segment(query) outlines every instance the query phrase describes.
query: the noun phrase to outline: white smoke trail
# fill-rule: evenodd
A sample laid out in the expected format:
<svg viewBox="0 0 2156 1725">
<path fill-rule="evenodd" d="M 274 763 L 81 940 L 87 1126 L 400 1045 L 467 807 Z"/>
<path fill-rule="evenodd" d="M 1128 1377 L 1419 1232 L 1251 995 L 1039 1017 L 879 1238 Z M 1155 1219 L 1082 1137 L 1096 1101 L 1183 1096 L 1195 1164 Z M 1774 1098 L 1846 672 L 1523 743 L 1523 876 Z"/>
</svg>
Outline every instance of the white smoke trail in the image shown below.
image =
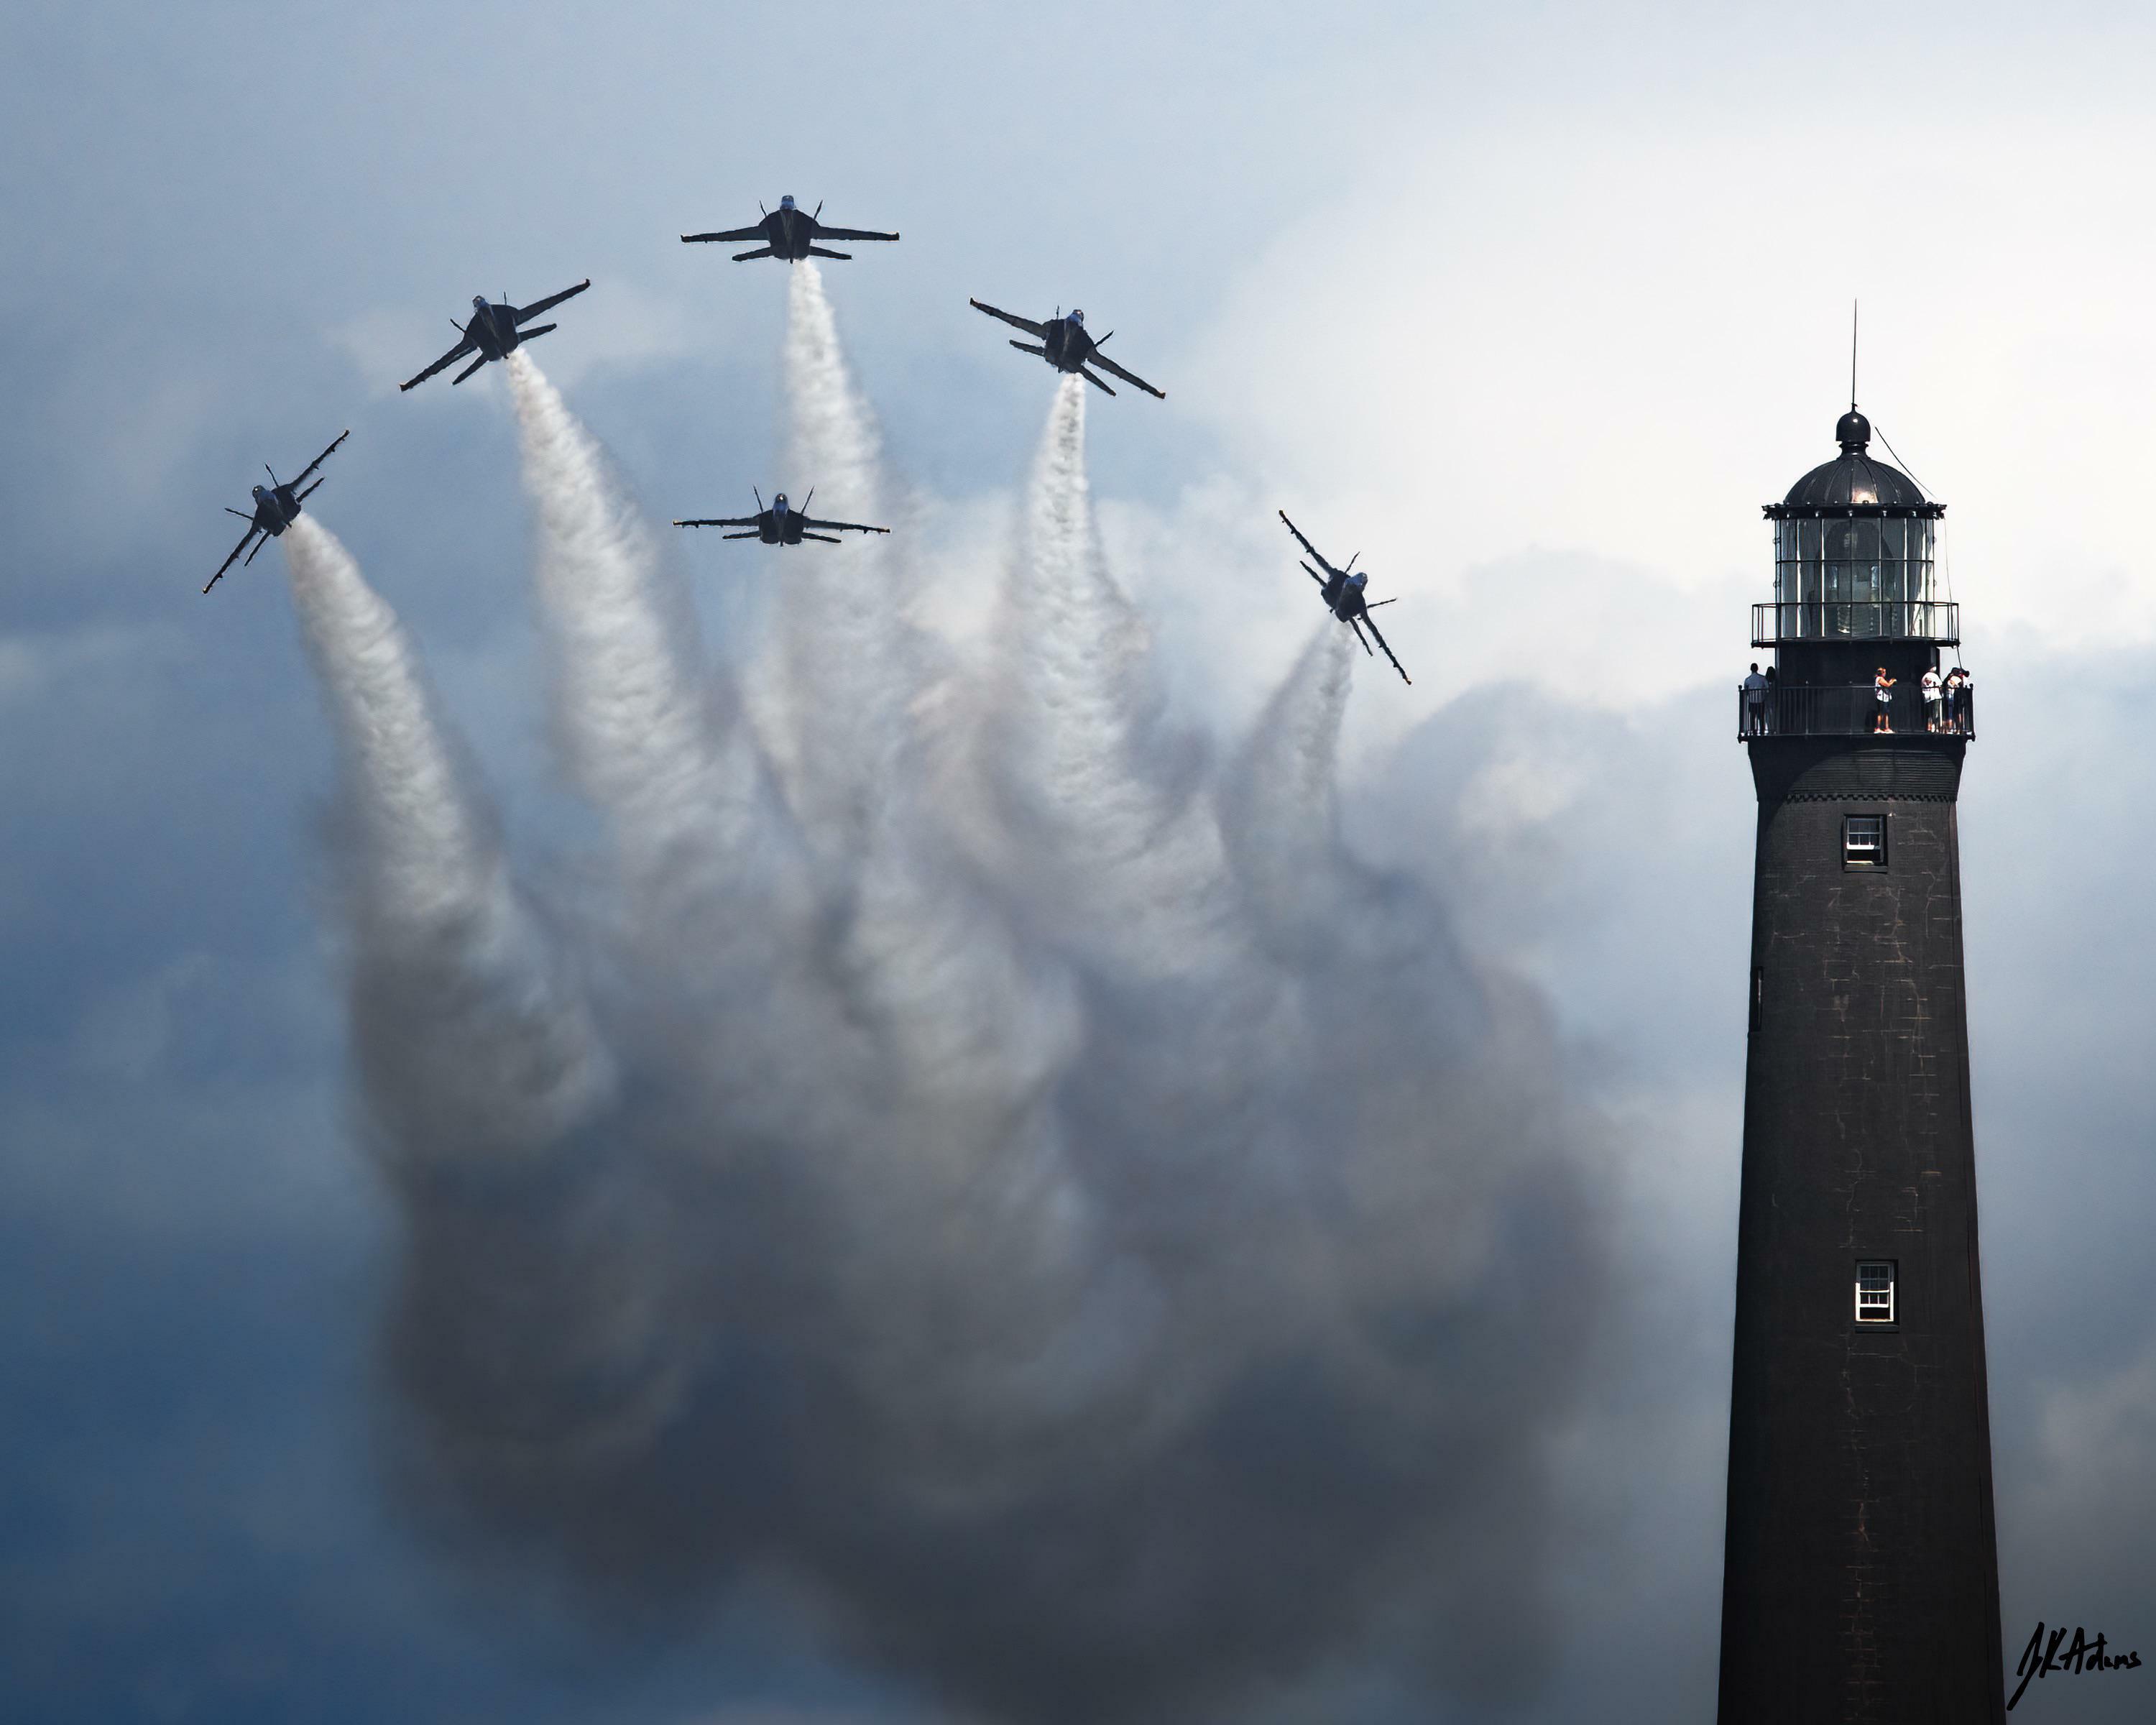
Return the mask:
<svg viewBox="0 0 2156 1725">
<path fill-rule="evenodd" d="M 506 364 L 519 424 L 526 484 L 539 515 L 538 590 L 556 649 L 557 731 L 580 785 L 613 819 L 632 891 L 654 925 L 689 923 L 716 949 L 748 932 L 737 912 L 744 877 L 767 891 L 789 873 L 785 824 L 777 819 L 760 760 L 726 690 L 708 680 L 700 663 L 698 632 L 687 593 L 600 447 L 521 349 Z"/>
<path fill-rule="evenodd" d="M 747 1140 L 838 1144 L 851 1136 L 860 1091 L 873 1082 L 874 1050 L 831 983 L 833 928 L 798 827 L 782 803 L 735 687 L 705 670 L 687 589 L 601 447 L 521 350 L 508 362 L 528 489 L 539 515 L 538 594 L 554 647 L 557 726 L 574 777 L 612 824 L 627 895 L 631 933 L 651 983 L 665 982 L 665 1004 L 652 1006 L 651 1024 L 685 1040 L 681 1052 Z M 818 1048 L 821 1064 L 805 1072 L 785 1056 L 800 1045 Z M 724 1159 L 736 1147 L 713 1143 L 706 1153 Z"/>
<path fill-rule="evenodd" d="M 907 523 L 892 521 L 894 504 L 874 414 L 850 376 L 817 265 L 804 260 L 789 272 L 788 324 L 783 356 L 788 425 L 786 475 L 794 498 L 826 518 L 897 528 L 899 543 L 883 535 L 843 536 L 839 546 L 811 543 L 756 557 L 757 577 L 773 583 L 773 651 L 760 661 L 759 724 L 808 841 L 827 864 L 842 863 L 865 843 L 896 778 L 892 767 L 907 729 L 906 703 L 918 679 L 906 619 L 913 562 L 903 541 Z"/>
<path fill-rule="evenodd" d="M 461 773 L 403 628 L 337 539 L 305 516 L 283 535 L 296 611 L 338 735 L 356 847 L 346 864 L 361 986 L 411 996 L 403 1007 L 367 1018 L 362 1056 L 393 1066 L 398 1081 L 374 1091 L 412 1105 L 413 1117 L 392 1123 L 389 1143 L 466 1159 L 526 1153 L 554 1143 L 597 1108 L 608 1082 L 608 1064 L 581 999 L 545 945 L 511 886 L 493 822 Z"/>
<path fill-rule="evenodd" d="M 1278 936 L 1322 926 L 1324 916 L 1312 914 L 1312 906 L 1337 890 L 1330 865 L 1337 845 L 1334 787 L 1340 733 L 1350 686 L 1353 644 L 1348 629 L 1327 617 L 1317 629 L 1282 685 L 1265 706 L 1223 790 L 1224 821 L 1231 860 L 1260 925 Z"/>
<path fill-rule="evenodd" d="M 1002 635 L 1014 644 L 985 739 L 994 757 L 991 770 L 1026 865 L 1059 881 L 1061 898 L 1081 915 L 1091 954 L 1152 974 L 1197 971 L 1218 960 L 1224 872 L 1211 810 L 1194 797 L 1202 762 L 1190 742 L 1168 726 L 1142 620 L 1109 572 L 1096 526 L 1084 458 L 1087 385 L 1079 378 L 1060 381 L 1029 488 L 1021 546 L 1005 583 Z"/>
</svg>

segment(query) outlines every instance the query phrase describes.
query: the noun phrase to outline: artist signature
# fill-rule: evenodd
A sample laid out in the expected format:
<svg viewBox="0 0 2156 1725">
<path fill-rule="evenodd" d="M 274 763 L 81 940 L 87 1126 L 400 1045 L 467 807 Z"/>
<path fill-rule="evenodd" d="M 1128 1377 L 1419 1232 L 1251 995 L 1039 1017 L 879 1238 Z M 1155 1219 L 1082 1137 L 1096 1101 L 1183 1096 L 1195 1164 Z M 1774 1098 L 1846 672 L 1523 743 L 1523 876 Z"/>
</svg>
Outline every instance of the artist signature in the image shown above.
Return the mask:
<svg viewBox="0 0 2156 1725">
<path fill-rule="evenodd" d="M 2107 1651 L 2106 1637 L 2100 1632 L 2091 1640 L 2078 1625 L 2071 1631 L 2071 1641 L 2061 1650 L 2068 1633 L 2063 1626 L 2051 1630 L 2046 1640 L 2046 1625 L 2040 1620 L 2015 1669 L 2021 1681 L 2006 1705 L 2010 1712 L 2032 1679 L 2053 1673 L 2079 1674 L 2086 1671 L 2104 1671 L 2137 1668 L 2142 1664 L 2137 1651 L 2117 1654 Z"/>
</svg>

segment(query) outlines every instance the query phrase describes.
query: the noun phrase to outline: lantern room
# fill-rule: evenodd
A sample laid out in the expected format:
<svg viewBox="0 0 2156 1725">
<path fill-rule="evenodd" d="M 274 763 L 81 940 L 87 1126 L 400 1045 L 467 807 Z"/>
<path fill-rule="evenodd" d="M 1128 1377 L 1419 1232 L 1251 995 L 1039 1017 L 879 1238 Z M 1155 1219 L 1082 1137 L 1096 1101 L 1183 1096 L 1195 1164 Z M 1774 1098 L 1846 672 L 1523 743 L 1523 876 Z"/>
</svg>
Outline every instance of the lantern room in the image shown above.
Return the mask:
<svg viewBox="0 0 2156 1725">
<path fill-rule="evenodd" d="M 1799 478 L 1780 504 L 1764 506 L 1776 531 L 1774 600 L 1754 608 L 1753 644 L 1774 647 L 1798 641 L 1915 641 L 1950 644 L 1958 640 L 1957 607 L 1938 596 L 1934 537 L 1945 506 L 1928 501 L 1908 475 L 1867 454 L 1871 427 L 1854 408 L 1838 422 L 1835 434 L 1841 454 Z"/>
</svg>

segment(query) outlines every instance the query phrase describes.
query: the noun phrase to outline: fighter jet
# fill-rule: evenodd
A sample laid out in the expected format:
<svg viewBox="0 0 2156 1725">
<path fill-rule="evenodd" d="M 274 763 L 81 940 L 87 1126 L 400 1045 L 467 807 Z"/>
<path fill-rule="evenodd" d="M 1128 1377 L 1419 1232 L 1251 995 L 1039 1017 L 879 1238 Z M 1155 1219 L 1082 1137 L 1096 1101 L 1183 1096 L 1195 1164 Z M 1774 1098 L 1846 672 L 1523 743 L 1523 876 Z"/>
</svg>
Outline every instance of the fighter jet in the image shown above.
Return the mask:
<svg viewBox="0 0 2156 1725">
<path fill-rule="evenodd" d="M 672 523 L 678 527 L 711 526 L 746 529 L 721 536 L 729 539 L 757 539 L 767 545 L 798 545 L 807 539 L 839 544 L 834 533 L 843 530 L 887 535 L 889 528 L 841 521 L 817 520 L 806 514 L 808 502 L 813 500 L 813 488 L 800 510 L 791 509 L 786 494 L 776 492 L 772 507 L 764 508 L 759 490 L 754 490 L 760 513 L 741 518 L 676 520 Z"/>
<path fill-rule="evenodd" d="M 814 243 L 819 239 L 850 241 L 897 241 L 899 234 L 825 227 L 819 223 L 820 202 L 814 213 L 799 213 L 793 195 L 783 196 L 778 210 L 763 213 L 758 224 L 742 229 L 680 235 L 682 242 L 762 243 L 752 249 L 734 255 L 734 262 L 772 256 L 791 263 L 809 257 L 849 259 L 851 254 L 827 249 Z"/>
<path fill-rule="evenodd" d="M 1333 567 L 1316 549 L 1282 511 L 1280 516 L 1295 538 L 1326 572 L 1322 576 L 1306 562 L 1301 565 L 1321 587 L 1323 601 L 1337 619 L 1348 622 L 1370 656 L 1375 656 L 1362 631 L 1365 627 L 1405 683 L 1413 683 L 1368 614 L 1377 606 L 1396 602 L 1393 599 L 1367 603 L 1363 593 L 1368 579 L 1368 572 L 1349 573 L 1357 557 L 1352 557 L 1348 569 Z"/>
<path fill-rule="evenodd" d="M 459 344 L 399 388 L 406 392 L 463 357 L 476 352 L 480 356 L 453 379 L 453 386 L 466 380 L 488 361 L 502 359 L 521 343 L 551 331 L 558 326 L 550 323 L 531 330 L 522 327 L 530 319 L 589 288 L 589 280 L 521 309 L 506 302 L 489 304 L 482 295 L 474 295 L 472 319 L 462 326 L 451 320 L 462 338 Z"/>
<path fill-rule="evenodd" d="M 301 490 L 305 481 L 350 434 L 347 429 L 290 482 L 280 483 L 270 469 L 271 486 L 255 485 L 251 489 L 254 506 L 252 512 L 226 509 L 249 523 L 244 536 L 202 591 L 207 594 L 244 551 L 247 565 L 271 537 L 279 536 L 301 514 L 303 501 L 324 481 L 320 480 Z M 258 534 L 262 536 L 251 552 L 249 547 Z"/>
<path fill-rule="evenodd" d="M 1110 359 L 1099 351 L 1113 332 L 1095 340 L 1086 331 L 1082 310 L 1058 315 L 1048 323 L 1034 323 L 976 300 L 968 300 L 975 309 L 1027 331 L 1040 340 L 1041 346 L 1014 341 L 1009 344 L 1018 350 L 1040 357 L 1062 372 L 1077 374 L 1111 396 L 1117 393 L 1087 367 L 1091 362 L 1160 399 L 1166 394 Z"/>
</svg>

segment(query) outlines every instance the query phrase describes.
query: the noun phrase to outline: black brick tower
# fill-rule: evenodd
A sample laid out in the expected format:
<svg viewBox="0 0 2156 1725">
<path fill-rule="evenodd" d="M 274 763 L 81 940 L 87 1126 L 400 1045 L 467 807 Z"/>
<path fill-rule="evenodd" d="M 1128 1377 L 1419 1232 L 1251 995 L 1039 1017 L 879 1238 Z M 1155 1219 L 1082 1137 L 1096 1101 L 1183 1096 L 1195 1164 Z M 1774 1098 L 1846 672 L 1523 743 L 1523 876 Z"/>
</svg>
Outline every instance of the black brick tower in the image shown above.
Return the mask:
<svg viewBox="0 0 2156 1725">
<path fill-rule="evenodd" d="M 1775 601 L 1754 608 L 1753 645 L 1774 649 L 1779 680 L 1765 696 L 1740 690 L 1738 710 L 1758 798 L 1720 1675 L 1720 1725 L 2004 1723 L 2002 1668 L 1965 1006 L 1955 796 L 1974 720 L 1973 699 L 1928 707 L 1921 679 L 1959 639 L 1955 605 L 1934 598 L 1933 539 L 1943 507 L 1867 450 L 1871 429 L 1853 407 L 1835 428 L 1842 454 L 1807 475 L 1765 513 L 1775 524 Z M 1896 681 L 1885 703 L 1876 697 L 1880 668 Z"/>
</svg>

